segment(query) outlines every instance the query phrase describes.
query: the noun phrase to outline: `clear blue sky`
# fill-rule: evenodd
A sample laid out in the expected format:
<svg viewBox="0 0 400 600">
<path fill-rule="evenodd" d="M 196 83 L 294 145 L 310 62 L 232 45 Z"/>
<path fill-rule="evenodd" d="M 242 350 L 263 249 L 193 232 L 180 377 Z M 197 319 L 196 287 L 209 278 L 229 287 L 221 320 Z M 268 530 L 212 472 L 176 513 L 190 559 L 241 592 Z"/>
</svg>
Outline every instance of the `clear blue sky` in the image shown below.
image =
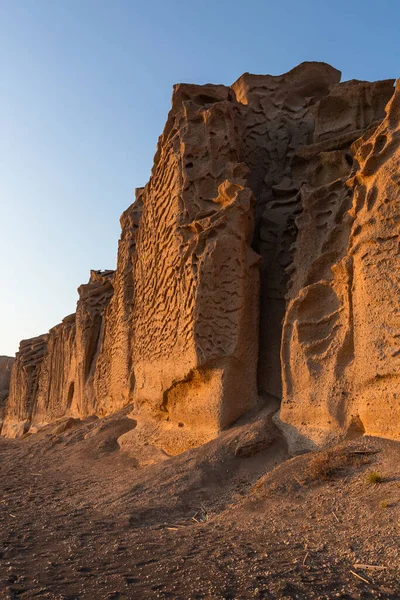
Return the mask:
<svg viewBox="0 0 400 600">
<path fill-rule="evenodd" d="M 147 183 L 157 140 L 169 109 L 172 85 L 177 82 L 211 82 L 229 84 L 244 72 L 281 74 L 304 60 L 324 60 L 343 71 L 343 79 L 380 79 L 400 76 L 400 1 L 355 0 L 211 0 L 0 0 L 0 252 L 1 262 L 0 327 L 0 354 L 14 354 L 20 339 L 42 334 L 75 309 L 78 285 L 88 280 L 89 269 L 115 268 L 120 213 L 133 201 L 133 189 Z"/>
</svg>

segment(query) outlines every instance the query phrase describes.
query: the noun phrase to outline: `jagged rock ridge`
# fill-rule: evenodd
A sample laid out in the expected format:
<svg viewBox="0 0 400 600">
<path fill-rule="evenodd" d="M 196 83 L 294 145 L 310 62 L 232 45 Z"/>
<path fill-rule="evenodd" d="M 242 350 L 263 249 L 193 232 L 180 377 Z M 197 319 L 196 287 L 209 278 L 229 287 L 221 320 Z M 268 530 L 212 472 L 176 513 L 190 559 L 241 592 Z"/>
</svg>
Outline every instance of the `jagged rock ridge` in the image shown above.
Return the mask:
<svg viewBox="0 0 400 600">
<path fill-rule="evenodd" d="M 116 273 L 92 271 L 89 283 L 80 287 L 77 311 L 45 335 L 22 343 L 14 365 L 3 430 L 4 435 L 17 435 L 61 416 L 102 416 L 132 402 L 136 416 L 157 426 L 157 443 L 169 452 L 177 452 L 212 438 L 245 412 L 274 398 L 282 400 L 281 423 L 293 442 L 312 447 L 333 438 L 365 432 L 400 438 L 398 384 L 400 355 L 399 300 L 399 179 L 399 88 L 394 95 L 393 81 L 340 83 L 340 72 L 324 63 L 304 63 L 283 76 L 245 74 L 230 86 L 180 84 L 174 88 L 171 111 L 159 143 L 149 184 L 137 190 L 136 201 L 122 216 Z"/>
</svg>

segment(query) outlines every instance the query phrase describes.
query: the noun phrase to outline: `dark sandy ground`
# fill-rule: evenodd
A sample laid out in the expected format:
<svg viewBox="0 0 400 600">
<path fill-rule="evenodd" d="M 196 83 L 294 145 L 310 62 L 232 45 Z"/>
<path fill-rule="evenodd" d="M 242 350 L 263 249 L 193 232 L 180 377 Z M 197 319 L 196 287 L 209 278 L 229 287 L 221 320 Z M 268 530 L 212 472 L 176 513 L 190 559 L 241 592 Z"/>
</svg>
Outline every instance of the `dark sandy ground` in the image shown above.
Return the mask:
<svg viewBox="0 0 400 600">
<path fill-rule="evenodd" d="M 19 441 L 0 438 L 0 599 L 6 599 L 109 600 L 167 598 L 176 599 L 345 599 L 400 598 L 400 443 L 374 438 L 357 438 L 327 452 L 289 458 L 285 443 L 267 417 L 257 423 L 238 425 L 204 446 L 144 467 L 135 457 L 135 446 L 121 450 L 117 439 L 133 429 L 132 421 L 125 410 L 111 418 L 78 424 L 68 431 L 53 426 Z M 367 479 L 372 470 L 384 477 L 382 483 L 369 483 Z M 260 431 L 267 431 L 268 444 L 260 444 Z"/>
</svg>

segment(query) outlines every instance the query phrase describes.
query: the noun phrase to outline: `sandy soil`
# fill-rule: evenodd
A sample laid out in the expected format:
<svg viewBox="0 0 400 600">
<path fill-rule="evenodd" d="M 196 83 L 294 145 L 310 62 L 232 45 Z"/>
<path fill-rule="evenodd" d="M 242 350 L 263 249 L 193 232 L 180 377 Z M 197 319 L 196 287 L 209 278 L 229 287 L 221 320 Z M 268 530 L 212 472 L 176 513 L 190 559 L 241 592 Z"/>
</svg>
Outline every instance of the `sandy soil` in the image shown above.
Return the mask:
<svg viewBox="0 0 400 600">
<path fill-rule="evenodd" d="M 109 418 L 78 424 L 68 431 L 53 426 L 19 441 L 0 439 L 0 599 L 17 599 L 102 600 L 167 598 L 178 599 L 323 599 L 400 598 L 400 444 L 377 438 L 358 438 L 327 453 L 288 457 L 286 445 L 267 415 L 255 423 L 239 424 L 214 441 L 176 457 L 168 458 L 146 466 L 140 466 L 133 441 L 121 451 L 119 440 L 129 438 L 135 424 L 126 411 Z M 381 483 L 367 483 L 367 475 L 374 470 L 384 478 Z M 259 439 L 269 439 L 268 444 L 260 444 Z"/>
</svg>

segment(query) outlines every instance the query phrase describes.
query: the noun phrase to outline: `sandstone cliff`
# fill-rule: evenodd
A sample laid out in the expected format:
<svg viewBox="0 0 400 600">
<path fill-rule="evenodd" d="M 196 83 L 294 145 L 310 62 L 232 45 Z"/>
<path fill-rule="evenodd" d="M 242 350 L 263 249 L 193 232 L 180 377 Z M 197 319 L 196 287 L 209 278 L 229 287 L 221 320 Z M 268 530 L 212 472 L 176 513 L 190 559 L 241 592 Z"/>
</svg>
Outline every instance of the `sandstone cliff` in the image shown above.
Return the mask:
<svg viewBox="0 0 400 600">
<path fill-rule="evenodd" d="M 93 380 L 97 356 L 100 348 L 103 332 L 103 314 L 112 294 L 113 289 L 111 283 L 114 271 L 92 271 L 88 284 L 80 286 L 76 313 L 65 318 L 47 334 L 28 340 L 22 341 L 13 366 L 9 395 L 6 404 L 2 434 L 11 437 L 19 437 L 29 430 L 34 431 L 43 424 L 67 415 L 84 417 L 97 412 Z"/>
<path fill-rule="evenodd" d="M 106 415 L 132 402 L 135 416 L 157 427 L 159 446 L 173 453 L 215 437 L 245 412 L 269 402 L 281 402 L 280 424 L 292 441 L 306 447 L 321 444 L 333 438 L 371 433 L 400 439 L 399 418 L 400 388 L 399 259 L 399 89 L 394 96 L 393 80 L 374 82 L 352 81 L 340 83 L 340 72 L 325 63 L 304 63 L 283 76 L 243 74 L 232 86 L 178 84 L 173 91 L 172 107 L 158 145 L 150 180 L 121 218 L 121 233 L 116 271 L 92 271 L 89 283 L 80 287 L 77 311 L 45 335 L 22 343 L 14 365 L 3 430 L 4 435 L 20 435 L 28 429 L 63 416 Z"/>
<path fill-rule="evenodd" d="M 394 96 L 387 106 L 386 117 L 381 124 L 385 102 L 392 94 L 392 82 L 365 83 L 349 82 L 331 91 L 330 105 L 323 101 L 316 111 L 320 121 L 326 111 L 331 115 L 333 133 L 339 132 L 339 136 L 326 133 L 327 126 L 316 128 L 315 145 L 301 150 L 305 180 L 301 188 L 302 212 L 296 223 L 299 229 L 291 272 L 290 290 L 282 341 L 282 357 L 284 392 L 281 418 L 290 425 L 293 440 L 301 445 L 319 445 L 334 438 L 365 433 L 400 439 L 400 281 L 399 277 L 400 221 L 399 199 L 400 169 L 400 89 L 398 84 Z M 322 132 L 325 142 L 319 142 Z"/>
<path fill-rule="evenodd" d="M 239 115 L 240 107 L 230 89 L 222 86 L 178 85 L 174 90 L 172 108 L 163 134 L 160 139 L 151 179 L 141 195 L 143 206 L 133 267 L 135 290 L 132 317 L 133 328 L 132 365 L 135 376 L 134 398 L 138 408 L 176 425 L 204 431 L 204 439 L 217 433 L 256 403 L 257 330 L 258 326 L 259 257 L 250 247 L 253 231 L 253 211 L 254 197 L 247 183 L 248 168 L 240 159 L 241 124 Z"/>
<path fill-rule="evenodd" d="M 4 356 L 0 356 L 0 434 L 1 430 L 5 411 L 5 402 L 9 394 L 9 389 L 11 376 L 11 372 L 14 359 L 10 357 Z"/>
</svg>

